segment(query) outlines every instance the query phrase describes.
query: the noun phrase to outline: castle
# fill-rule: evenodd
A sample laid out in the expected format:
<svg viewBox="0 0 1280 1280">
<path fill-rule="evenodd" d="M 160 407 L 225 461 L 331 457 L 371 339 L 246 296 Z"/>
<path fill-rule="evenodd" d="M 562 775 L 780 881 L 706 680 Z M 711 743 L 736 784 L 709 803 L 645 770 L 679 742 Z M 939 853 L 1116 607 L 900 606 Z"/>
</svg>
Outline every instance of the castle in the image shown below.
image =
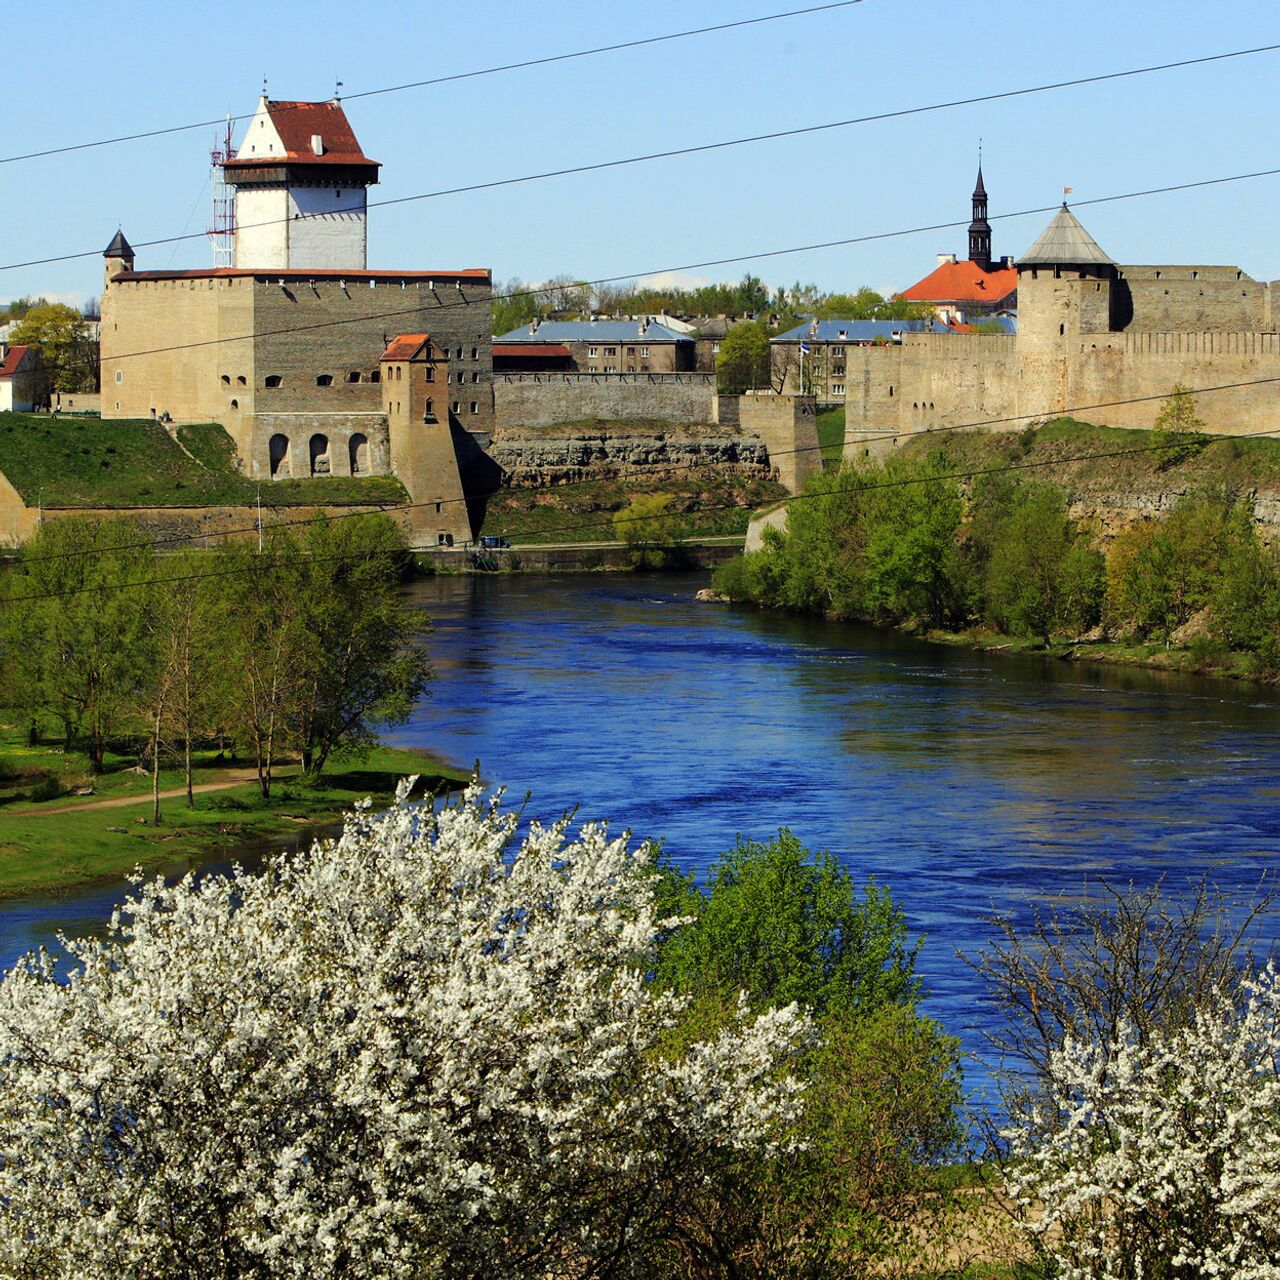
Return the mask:
<svg viewBox="0 0 1280 1280">
<path fill-rule="evenodd" d="M 971 426 L 1018 430 L 1032 421 L 1066 414 L 1117 427 L 1151 428 L 1167 395 L 1179 384 L 1199 391 L 1196 410 L 1210 432 L 1243 433 L 1273 428 L 1280 367 L 1275 285 L 1256 281 L 1233 265 L 1119 265 L 1104 251 L 1065 203 L 1016 265 L 1017 334 L 904 332 L 891 346 L 849 348 L 845 354 L 846 459 L 882 452 L 923 431 Z"/>
<path fill-rule="evenodd" d="M 101 328 L 102 417 L 222 423 L 234 441 L 245 474 L 256 478 L 396 473 L 415 504 L 414 536 L 429 543 L 463 541 L 472 535 L 463 504 L 452 500 L 460 491 L 457 457 L 493 427 L 491 277 L 489 270 L 369 270 L 367 263 L 367 192 L 380 167 L 363 153 L 339 102 L 281 102 L 262 98 L 235 157 L 224 163 L 225 181 L 235 189 L 235 263 L 201 270 L 136 271 L 134 252 L 120 231 L 106 249 Z M 386 372 L 403 379 L 405 366 L 432 373 L 434 394 L 413 397 L 416 418 L 409 418 L 400 388 L 387 385 Z M 414 364 L 393 358 L 402 336 L 411 334 L 432 357 Z"/>
</svg>

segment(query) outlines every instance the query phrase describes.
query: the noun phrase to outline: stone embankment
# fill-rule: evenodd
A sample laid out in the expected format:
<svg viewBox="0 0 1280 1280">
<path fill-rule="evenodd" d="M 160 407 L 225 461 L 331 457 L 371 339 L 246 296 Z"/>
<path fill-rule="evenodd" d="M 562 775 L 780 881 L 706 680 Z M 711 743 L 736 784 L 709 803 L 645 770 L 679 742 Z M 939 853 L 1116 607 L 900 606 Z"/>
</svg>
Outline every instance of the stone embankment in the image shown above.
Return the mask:
<svg viewBox="0 0 1280 1280">
<path fill-rule="evenodd" d="M 718 426 L 693 427 L 665 430 L 653 426 L 622 430 L 619 423 L 605 427 L 568 425 L 534 430 L 502 428 L 496 432 L 488 453 L 516 486 L 565 484 L 594 479 L 610 479 L 646 470 L 669 471 L 712 467 L 747 476 L 768 476 L 771 463 L 763 440 Z"/>
<path fill-rule="evenodd" d="M 1195 487 L 1187 485 L 1176 485 L 1165 488 L 1154 488 L 1138 492 L 1122 491 L 1082 494 L 1072 494 L 1068 509 L 1071 518 L 1089 525 L 1105 542 L 1140 524 L 1168 515 Z M 1242 500 L 1251 511 L 1261 537 L 1268 542 L 1280 542 L 1280 491 L 1264 490 L 1242 495 Z"/>
</svg>

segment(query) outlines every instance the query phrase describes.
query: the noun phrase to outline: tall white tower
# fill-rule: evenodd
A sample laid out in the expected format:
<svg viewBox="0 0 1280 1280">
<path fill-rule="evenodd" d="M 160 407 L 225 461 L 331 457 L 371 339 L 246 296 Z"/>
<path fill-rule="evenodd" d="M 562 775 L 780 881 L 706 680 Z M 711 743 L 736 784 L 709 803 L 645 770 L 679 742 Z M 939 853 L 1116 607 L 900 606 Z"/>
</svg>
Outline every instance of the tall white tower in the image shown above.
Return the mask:
<svg viewBox="0 0 1280 1280">
<path fill-rule="evenodd" d="M 235 188 L 235 267 L 248 269 L 323 270 L 364 269 L 367 265 L 367 188 L 378 181 L 379 164 L 364 155 L 339 102 L 292 102 L 268 100 L 264 94 L 236 154 L 222 166 L 227 184 Z"/>
</svg>

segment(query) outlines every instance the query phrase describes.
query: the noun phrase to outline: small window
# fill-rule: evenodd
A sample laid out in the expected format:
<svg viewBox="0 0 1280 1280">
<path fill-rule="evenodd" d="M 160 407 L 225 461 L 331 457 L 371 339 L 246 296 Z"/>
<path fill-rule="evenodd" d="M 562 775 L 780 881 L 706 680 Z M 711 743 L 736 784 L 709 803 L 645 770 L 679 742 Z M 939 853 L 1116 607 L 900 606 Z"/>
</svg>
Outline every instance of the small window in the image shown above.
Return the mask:
<svg viewBox="0 0 1280 1280">
<path fill-rule="evenodd" d="M 456 357 L 458 360 L 462 360 L 464 357 L 464 350 L 461 346 L 457 348 Z"/>
<path fill-rule="evenodd" d="M 1065 336 L 1065 324 L 1060 323 L 1059 328 L 1059 332 L 1060 336 Z"/>
<path fill-rule="evenodd" d="M 316 381 L 316 385 L 320 387 L 330 387 L 333 383 L 333 378 L 331 374 L 324 373 L 317 376 Z"/>
<path fill-rule="evenodd" d="M 845 394 L 845 389 L 843 384 L 839 383 L 832 384 L 832 394 L 842 396 Z"/>
<path fill-rule="evenodd" d="M 118 385 L 123 382 L 123 370 L 115 370 L 115 381 Z"/>
<path fill-rule="evenodd" d="M 359 371 L 350 371 L 346 376 L 346 382 L 352 384 L 359 384 L 362 380 L 362 373 Z"/>
<path fill-rule="evenodd" d="M 648 358 L 650 354 L 650 349 L 646 346 L 647 347 L 641 347 L 639 353 L 642 358 Z"/>
<path fill-rule="evenodd" d="M 888 390 L 888 394 L 891 399 L 894 395 L 894 387 L 891 385 L 889 385 Z"/>
<path fill-rule="evenodd" d="M 221 381 L 223 385 L 227 386 L 231 386 L 231 380 L 230 375 L 223 374 L 225 375 L 221 375 Z"/>
<path fill-rule="evenodd" d="M 460 402 L 454 401 L 451 406 L 452 412 L 456 414 L 460 412 Z"/>
<path fill-rule="evenodd" d="M 395 377 L 397 381 L 402 380 L 403 374 L 403 366 L 397 365 L 395 368 Z"/>
<path fill-rule="evenodd" d="M 474 346 L 471 349 L 471 358 L 473 361 L 478 359 L 478 348 Z"/>
<path fill-rule="evenodd" d="M 434 403 L 433 398 L 427 398 L 425 405 L 424 419 L 429 420 L 435 419 Z"/>
<path fill-rule="evenodd" d="M 470 413 L 474 415 L 479 413 L 478 401 L 470 401 Z"/>
<path fill-rule="evenodd" d="M 233 409 L 239 409 L 239 404 L 238 399 L 233 398 L 230 403 L 230 407 Z M 115 408 L 119 409 L 119 403 L 118 401 Z"/>
<path fill-rule="evenodd" d="M 381 378 L 381 374 L 380 370 L 372 370 L 369 376 L 369 381 L 372 383 L 380 383 Z"/>
<path fill-rule="evenodd" d="M 598 348 L 593 346 L 588 348 L 588 357 L 593 359 L 598 357 Z"/>
<path fill-rule="evenodd" d="M 606 347 L 604 353 L 606 357 L 617 356 L 617 347 Z"/>
<path fill-rule="evenodd" d="M 245 375 L 237 375 L 237 384 L 240 386 L 247 386 L 247 379 Z"/>
<path fill-rule="evenodd" d="M 426 365 L 424 377 L 426 382 L 435 382 L 435 369 L 433 365 Z"/>
<path fill-rule="evenodd" d="M 267 388 L 279 388 L 282 384 L 282 379 L 281 375 L 276 375 L 267 375 L 264 380 L 264 386 Z"/>
<path fill-rule="evenodd" d="M 479 381 L 479 371 L 473 371 L 471 375 L 471 380 L 473 384 L 478 383 Z"/>
</svg>

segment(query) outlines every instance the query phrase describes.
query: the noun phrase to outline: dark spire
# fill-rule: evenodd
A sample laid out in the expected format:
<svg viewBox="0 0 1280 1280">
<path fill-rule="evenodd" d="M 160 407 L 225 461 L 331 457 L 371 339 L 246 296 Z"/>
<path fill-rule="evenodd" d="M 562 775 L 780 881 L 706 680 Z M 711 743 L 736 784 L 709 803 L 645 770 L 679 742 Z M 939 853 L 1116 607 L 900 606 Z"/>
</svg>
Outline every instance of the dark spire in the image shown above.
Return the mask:
<svg viewBox="0 0 1280 1280">
<path fill-rule="evenodd" d="M 134 259 L 135 255 L 133 250 L 124 236 L 122 230 L 118 230 L 111 242 L 104 252 L 104 258 L 111 258 Z"/>
<path fill-rule="evenodd" d="M 992 241 L 991 227 L 987 219 L 988 207 L 988 198 L 984 183 L 980 158 L 976 184 L 972 197 L 972 221 L 969 228 L 969 249 L 968 258 L 985 271 L 991 270 L 992 255 L 991 251 Z"/>
</svg>

